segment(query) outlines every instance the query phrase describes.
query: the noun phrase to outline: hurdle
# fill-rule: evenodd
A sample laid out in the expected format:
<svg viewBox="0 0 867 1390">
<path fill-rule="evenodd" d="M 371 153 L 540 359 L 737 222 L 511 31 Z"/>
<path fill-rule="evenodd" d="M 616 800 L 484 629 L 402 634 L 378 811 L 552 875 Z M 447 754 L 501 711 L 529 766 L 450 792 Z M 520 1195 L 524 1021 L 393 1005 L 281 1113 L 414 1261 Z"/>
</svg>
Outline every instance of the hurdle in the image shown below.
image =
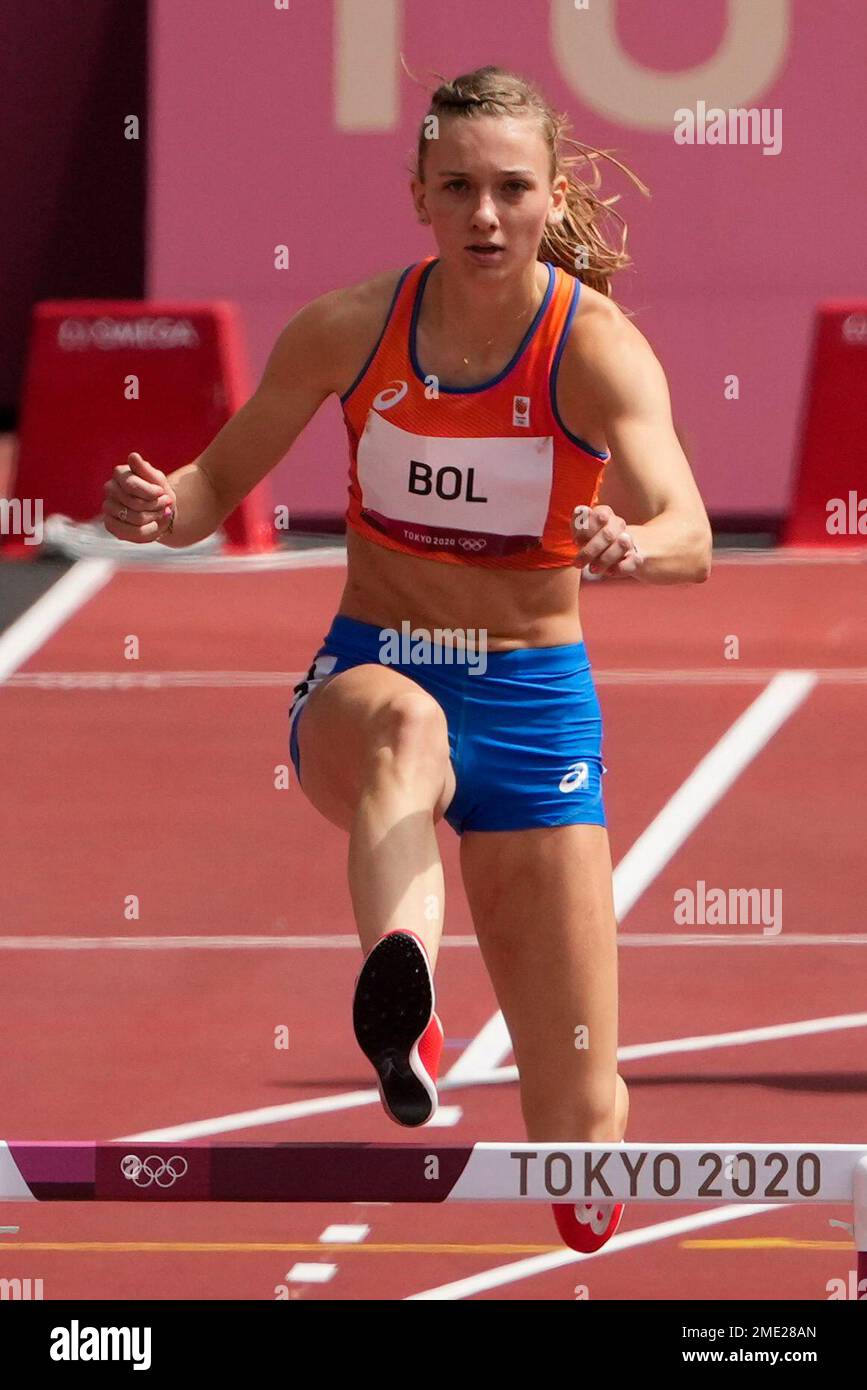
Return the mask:
<svg viewBox="0 0 867 1390">
<path fill-rule="evenodd" d="M 849 1203 L 853 1210 L 859 1281 L 867 1278 L 867 1145 L 843 1144 L 650 1143 L 622 1142 L 608 1147 L 586 1143 L 480 1142 L 466 1146 L 407 1143 L 308 1142 L 165 1144 L 142 1145 L 120 1142 L 0 1141 L 0 1203 L 40 1201 L 334 1203 L 549 1202 L 603 1201 L 705 1203 Z"/>
</svg>

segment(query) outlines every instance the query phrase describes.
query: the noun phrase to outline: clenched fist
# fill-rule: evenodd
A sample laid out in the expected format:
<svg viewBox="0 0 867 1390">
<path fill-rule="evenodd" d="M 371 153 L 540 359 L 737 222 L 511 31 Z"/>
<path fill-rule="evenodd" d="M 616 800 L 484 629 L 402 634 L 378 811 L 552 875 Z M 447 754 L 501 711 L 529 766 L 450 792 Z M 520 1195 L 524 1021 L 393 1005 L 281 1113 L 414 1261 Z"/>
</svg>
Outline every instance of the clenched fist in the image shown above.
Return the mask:
<svg viewBox="0 0 867 1390">
<path fill-rule="evenodd" d="M 151 542 L 173 526 L 175 515 L 176 497 L 164 474 L 154 467 L 137 453 L 129 453 L 127 465 L 116 465 L 111 479 L 106 483 L 102 514 L 103 524 L 108 532 L 119 539 L 138 544 Z"/>
<path fill-rule="evenodd" d="M 588 567 L 592 575 L 638 576 L 643 563 L 643 557 L 624 520 L 615 514 L 609 506 L 601 505 L 594 507 L 580 506 L 575 508 L 572 519 L 573 533 L 580 547 L 575 563 L 578 568 Z"/>
</svg>

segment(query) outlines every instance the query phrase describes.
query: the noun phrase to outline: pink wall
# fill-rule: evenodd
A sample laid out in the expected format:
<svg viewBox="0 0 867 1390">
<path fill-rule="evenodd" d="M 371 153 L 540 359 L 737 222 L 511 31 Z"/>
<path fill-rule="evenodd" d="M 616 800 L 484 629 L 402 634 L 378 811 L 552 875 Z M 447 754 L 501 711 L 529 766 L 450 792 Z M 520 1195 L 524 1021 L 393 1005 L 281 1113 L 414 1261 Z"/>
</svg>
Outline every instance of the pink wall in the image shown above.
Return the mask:
<svg viewBox="0 0 867 1390">
<path fill-rule="evenodd" d="M 867 6 L 860 0 L 627 0 L 539 0 L 304 0 L 154 0 L 151 31 L 152 117 L 148 292 L 154 296 L 229 297 L 242 304 L 256 377 L 282 325 L 301 304 L 326 290 L 420 258 L 436 248 L 411 214 L 407 169 L 425 96 L 400 70 L 398 50 L 415 73 L 434 68 L 451 76 L 487 62 L 510 66 L 540 82 L 555 106 L 570 113 L 577 137 L 616 151 L 653 189 L 650 202 L 606 173 L 608 190 L 621 192 L 636 269 L 616 281 L 618 302 L 633 310 L 667 370 L 677 418 L 710 510 L 777 513 L 786 506 L 814 304 L 822 298 L 865 295 L 867 148 L 862 132 Z M 275 496 L 295 514 L 343 511 L 347 452 L 337 403 L 330 400 L 273 476 Z M 764 155 L 761 145 L 678 145 L 673 138 L 675 108 L 709 106 L 781 109 L 782 151 Z M 274 246 L 289 247 L 289 270 L 274 269 Z M 725 377 L 739 376 L 740 399 L 725 400 Z"/>
</svg>

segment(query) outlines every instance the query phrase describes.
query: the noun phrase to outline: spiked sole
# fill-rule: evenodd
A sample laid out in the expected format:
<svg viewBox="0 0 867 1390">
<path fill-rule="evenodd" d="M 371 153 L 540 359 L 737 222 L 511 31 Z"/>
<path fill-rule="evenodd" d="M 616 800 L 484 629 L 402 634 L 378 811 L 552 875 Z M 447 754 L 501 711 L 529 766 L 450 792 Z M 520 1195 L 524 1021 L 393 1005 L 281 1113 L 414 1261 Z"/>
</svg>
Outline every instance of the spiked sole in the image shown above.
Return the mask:
<svg viewBox="0 0 867 1390">
<path fill-rule="evenodd" d="M 358 1044 L 375 1069 L 384 1108 L 397 1123 L 407 1126 L 423 1125 L 435 1114 L 437 1106 L 436 1086 L 419 1059 L 418 1046 L 431 1020 L 435 1001 L 433 980 L 425 951 L 416 938 L 408 932 L 395 931 L 381 939 L 366 958 L 356 984 L 353 1005 L 353 1025 Z"/>
</svg>

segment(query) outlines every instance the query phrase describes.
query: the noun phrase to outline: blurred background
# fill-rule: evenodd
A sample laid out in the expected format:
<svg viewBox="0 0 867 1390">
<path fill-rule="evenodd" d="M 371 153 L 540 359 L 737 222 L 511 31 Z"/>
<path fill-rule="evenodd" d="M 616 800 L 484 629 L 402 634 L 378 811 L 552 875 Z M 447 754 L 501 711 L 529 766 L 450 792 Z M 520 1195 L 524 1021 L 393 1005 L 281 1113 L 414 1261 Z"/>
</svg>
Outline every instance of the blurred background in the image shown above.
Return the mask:
<svg viewBox="0 0 867 1390">
<path fill-rule="evenodd" d="M 649 201 L 604 161 L 604 191 L 620 198 L 635 266 L 614 278 L 614 293 L 655 347 L 670 380 L 675 419 L 720 538 L 827 540 L 821 500 L 867 484 L 864 435 L 855 422 L 867 404 L 867 286 L 864 269 L 867 151 L 860 130 L 867 20 L 862 0 L 563 0 L 436 0 L 260 0 L 240 6 L 233 0 L 48 0 L 34 7 L 2 0 L 0 110 L 6 214 L 0 228 L 6 284 L 0 307 L 0 426 L 5 432 L 0 473 L 7 496 L 15 490 L 16 443 L 23 433 L 19 493 L 44 497 L 46 510 L 82 520 L 98 508 L 107 471 L 135 447 L 166 471 L 193 458 L 253 387 L 282 325 L 310 297 L 428 255 L 434 244 L 412 214 L 407 182 L 427 93 L 403 72 L 399 54 L 426 85 L 493 61 L 534 78 L 582 141 L 613 152 L 651 187 Z M 341 530 L 348 461 L 338 401 L 331 399 L 269 480 L 234 539 L 241 547 L 287 541 L 271 524 L 274 506 L 286 506 L 294 531 Z M 749 142 L 675 141 L 675 111 L 755 111 Z M 822 514 L 786 537 L 803 466 Z M 819 307 L 837 306 L 821 362 L 814 363 Z M 117 385 L 131 371 L 140 378 L 138 398 L 128 399 Z M 53 303 L 39 337 L 35 305 Z M 135 323 L 136 342 L 117 327 Z"/>
</svg>

